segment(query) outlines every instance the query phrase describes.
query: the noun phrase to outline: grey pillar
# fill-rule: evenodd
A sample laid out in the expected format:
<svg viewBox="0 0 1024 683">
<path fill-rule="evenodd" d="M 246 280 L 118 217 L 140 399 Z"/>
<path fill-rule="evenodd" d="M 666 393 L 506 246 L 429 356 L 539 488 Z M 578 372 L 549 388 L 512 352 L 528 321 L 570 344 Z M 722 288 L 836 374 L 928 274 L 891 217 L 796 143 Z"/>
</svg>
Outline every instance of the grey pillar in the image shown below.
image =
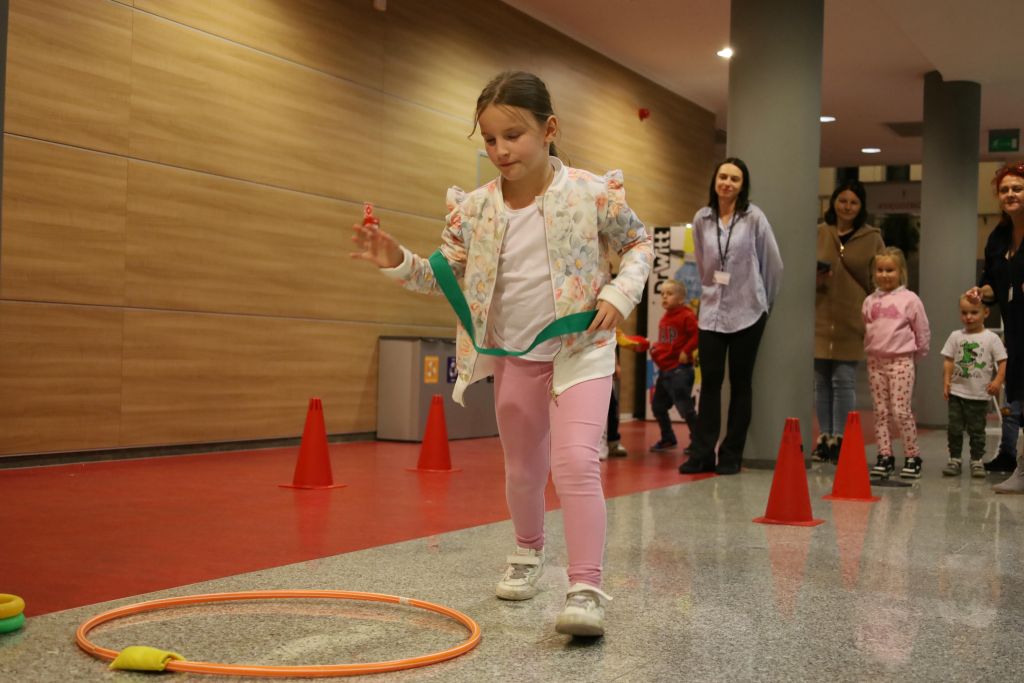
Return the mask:
<svg viewBox="0 0 1024 683">
<path fill-rule="evenodd" d="M 751 200 L 765 211 L 780 247 L 785 266 L 782 289 L 772 311 L 763 338 L 754 375 L 754 413 L 743 461 L 750 466 L 774 466 L 786 418 L 799 417 L 805 444 L 810 436 L 813 402 L 813 351 L 818 171 L 820 155 L 820 121 L 824 0 L 731 0 L 730 44 L 734 51 L 729 70 L 727 153 L 745 160 L 751 174 Z"/>
<path fill-rule="evenodd" d="M 945 82 L 937 71 L 925 75 L 920 258 L 920 295 L 925 305 L 932 331 L 931 352 L 918 366 L 915 394 L 918 423 L 929 426 L 945 426 L 947 419 L 946 404 L 942 396 L 942 370 L 941 347 L 949 333 L 960 326 L 958 303 L 959 295 L 974 283 L 976 274 L 980 105 L 980 84 L 961 80 Z M 940 461 L 943 454 L 932 454 Z"/>
</svg>

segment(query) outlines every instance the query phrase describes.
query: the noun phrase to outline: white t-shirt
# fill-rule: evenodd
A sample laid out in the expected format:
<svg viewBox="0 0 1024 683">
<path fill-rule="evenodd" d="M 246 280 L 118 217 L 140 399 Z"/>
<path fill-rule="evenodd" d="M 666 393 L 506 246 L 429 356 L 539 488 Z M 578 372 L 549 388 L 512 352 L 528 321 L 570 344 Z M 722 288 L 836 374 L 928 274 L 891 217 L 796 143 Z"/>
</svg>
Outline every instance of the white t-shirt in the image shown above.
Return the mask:
<svg viewBox="0 0 1024 683">
<path fill-rule="evenodd" d="M 968 333 L 961 329 L 952 332 L 942 348 L 941 355 L 952 360 L 954 365 L 951 381 L 950 394 L 966 399 L 977 400 L 989 400 L 986 388 L 998 371 L 998 363 L 1007 358 L 1007 352 L 1001 339 L 991 330 L 986 329 L 976 333 Z"/>
<path fill-rule="evenodd" d="M 555 319 L 554 297 L 548 259 L 544 217 L 535 201 L 528 206 L 517 210 L 507 209 L 510 221 L 502 243 L 495 285 L 488 318 L 495 345 L 510 350 L 523 350 L 530 345 L 542 329 Z M 560 349 L 560 338 L 545 341 L 520 358 L 537 361 L 551 361 Z"/>
</svg>

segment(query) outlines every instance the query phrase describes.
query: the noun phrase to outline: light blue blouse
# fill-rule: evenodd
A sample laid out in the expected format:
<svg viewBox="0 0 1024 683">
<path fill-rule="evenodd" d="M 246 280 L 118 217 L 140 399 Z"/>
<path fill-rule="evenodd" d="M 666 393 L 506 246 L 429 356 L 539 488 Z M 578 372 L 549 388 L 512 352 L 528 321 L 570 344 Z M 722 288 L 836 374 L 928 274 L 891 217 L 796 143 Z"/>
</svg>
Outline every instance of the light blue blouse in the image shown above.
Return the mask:
<svg viewBox="0 0 1024 683">
<path fill-rule="evenodd" d="M 723 333 L 737 332 L 751 326 L 772 307 L 780 286 L 783 267 L 781 256 L 771 227 L 763 212 L 755 204 L 750 204 L 744 212 L 737 211 L 730 220 L 732 234 L 729 238 L 730 225 L 721 223 L 709 206 L 696 212 L 693 222 L 695 256 L 702 284 L 699 323 L 699 329 Z M 715 272 L 720 270 L 729 273 L 729 284 L 724 285 L 716 283 Z"/>
</svg>

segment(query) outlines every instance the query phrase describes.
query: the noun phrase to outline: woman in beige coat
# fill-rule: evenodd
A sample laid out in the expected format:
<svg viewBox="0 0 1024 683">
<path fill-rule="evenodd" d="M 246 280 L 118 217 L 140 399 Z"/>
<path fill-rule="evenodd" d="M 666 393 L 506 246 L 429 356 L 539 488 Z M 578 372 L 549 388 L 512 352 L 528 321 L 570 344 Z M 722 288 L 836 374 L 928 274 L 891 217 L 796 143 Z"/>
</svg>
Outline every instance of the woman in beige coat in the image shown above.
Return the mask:
<svg viewBox="0 0 1024 683">
<path fill-rule="evenodd" d="M 817 241 L 818 270 L 816 292 L 816 324 L 814 370 L 815 384 L 815 407 L 821 435 L 811 456 L 817 460 L 837 460 L 848 413 L 856 407 L 855 387 L 856 366 L 864 357 L 863 341 L 864 325 L 861 314 L 861 303 L 871 291 L 871 265 L 873 257 L 884 248 L 880 230 L 867 224 L 866 193 L 862 184 L 855 180 L 841 183 L 832 194 L 824 223 L 818 226 Z"/>
</svg>

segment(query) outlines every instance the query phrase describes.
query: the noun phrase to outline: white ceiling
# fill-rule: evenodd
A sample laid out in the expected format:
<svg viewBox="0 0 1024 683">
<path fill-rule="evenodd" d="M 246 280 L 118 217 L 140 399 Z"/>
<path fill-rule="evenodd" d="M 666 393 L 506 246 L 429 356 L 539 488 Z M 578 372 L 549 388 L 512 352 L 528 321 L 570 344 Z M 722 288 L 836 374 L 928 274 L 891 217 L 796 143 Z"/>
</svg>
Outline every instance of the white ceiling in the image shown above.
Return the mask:
<svg viewBox="0 0 1024 683">
<path fill-rule="evenodd" d="M 969 80 L 982 84 L 980 158 L 993 161 L 1007 156 L 987 154 L 989 128 L 1021 128 L 1024 121 L 1024 62 L 1019 51 L 1024 25 L 1024 3 L 989 0 L 825 0 L 822 111 L 839 119 L 822 127 L 821 166 L 921 163 L 921 139 L 899 137 L 884 124 L 922 121 L 923 75 L 937 69 L 945 80 Z M 728 63 L 714 53 L 729 43 L 730 0 L 503 0 L 508 4 L 651 80 L 715 113 L 719 129 L 727 129 Z M 863 147 L 881 147 L 882 154 L 866 155 L 858 151 Z"/>
</svg>

